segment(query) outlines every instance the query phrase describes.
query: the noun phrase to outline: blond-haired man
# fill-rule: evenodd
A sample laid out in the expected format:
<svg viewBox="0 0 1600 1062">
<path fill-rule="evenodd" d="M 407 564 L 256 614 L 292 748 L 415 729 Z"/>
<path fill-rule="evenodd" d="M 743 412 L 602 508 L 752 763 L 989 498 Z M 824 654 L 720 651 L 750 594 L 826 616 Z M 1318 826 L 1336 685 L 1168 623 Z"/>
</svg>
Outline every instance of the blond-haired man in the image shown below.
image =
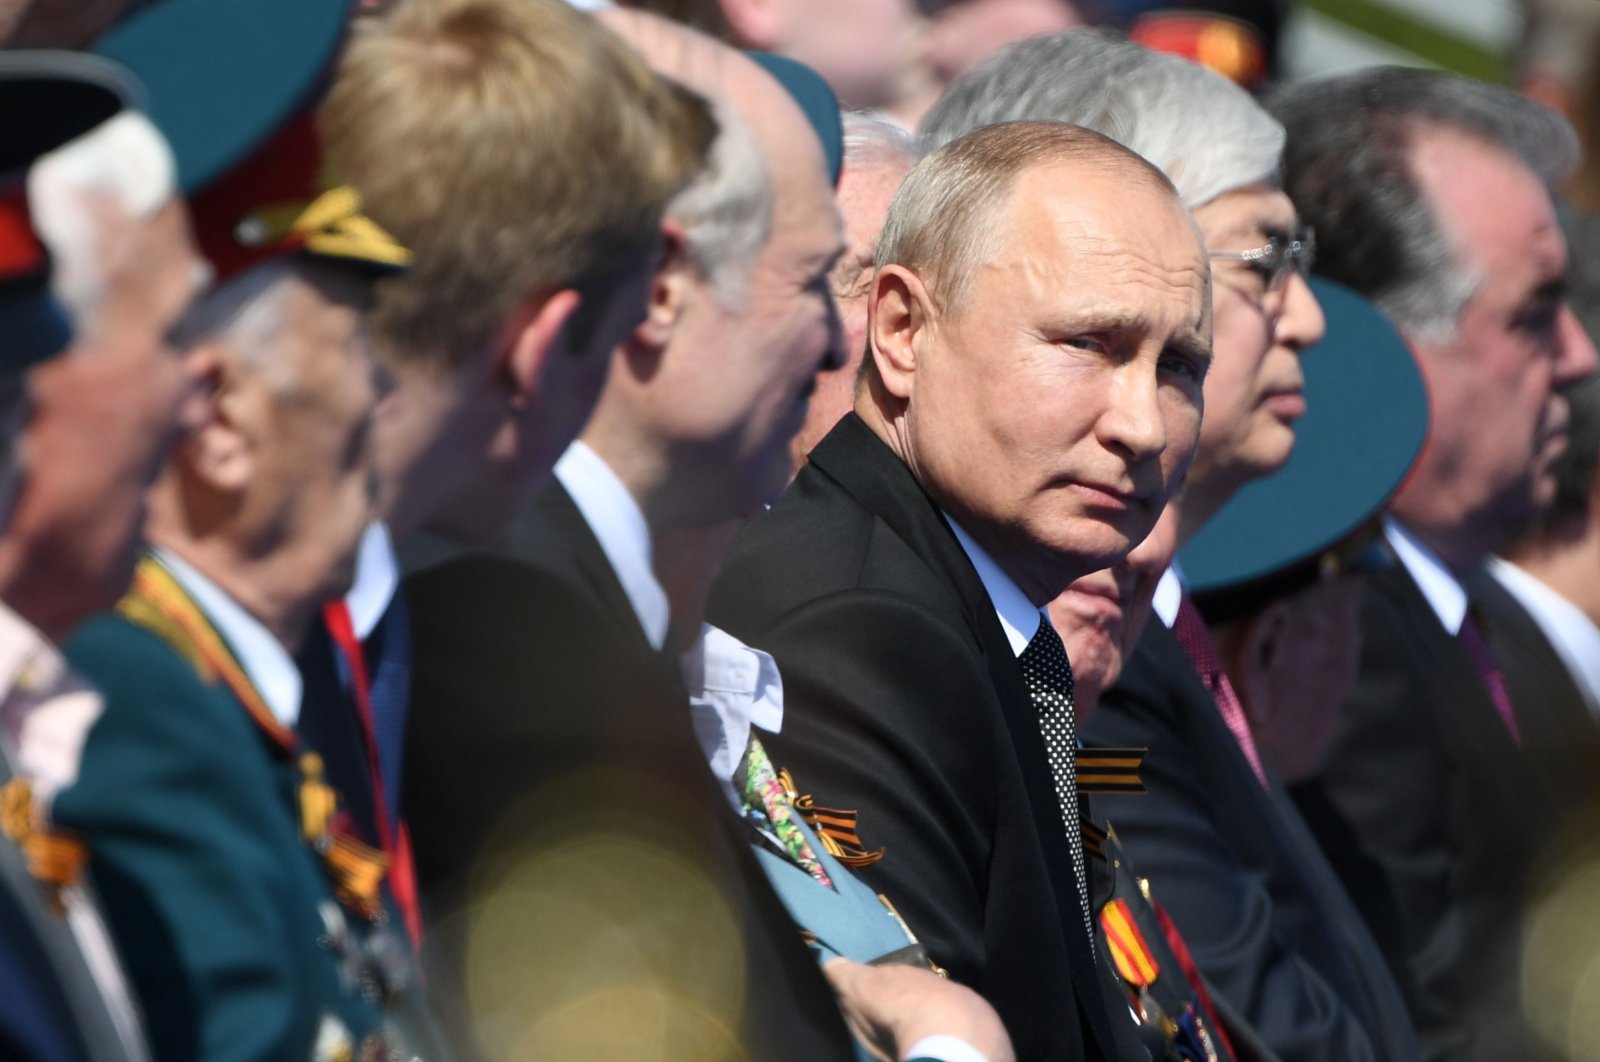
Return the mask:
<svg viewBox="0 0 1600 1062">
<path fill-rule="evenodd" d="M 608 351 L 643 311 L 648 276 L 659 250 L 661 209 L 700 167 L 715 127 L 702 101 L 654 76 L 619 40 L 559 0 L 406 0 L 358 23 L 321 118 L 334 168 L 361 191 L 368 213 L 414 250 L 414 272 L 382 290 L 373 321 L 375 355 L 393 378 L 394 390 L 380 407 L 374 429 L 380 513 L 388 523 L 368 529 L 347 606 L 335 606 L 300 655 L 309 690 L 300 728 L 325 750 L 329 770 L 373 841 L 386 839 L 402 891 L 407 877 L 399 793 L 409 662 L 409 618 L 396 595 L 399 573 L 391 540 L 409 540 L 414 560 L 493 540 L 582 426 L 604 380 Z M 349 718 L 364 700 L 370 722 L 354 727 Z"/>
</svg>

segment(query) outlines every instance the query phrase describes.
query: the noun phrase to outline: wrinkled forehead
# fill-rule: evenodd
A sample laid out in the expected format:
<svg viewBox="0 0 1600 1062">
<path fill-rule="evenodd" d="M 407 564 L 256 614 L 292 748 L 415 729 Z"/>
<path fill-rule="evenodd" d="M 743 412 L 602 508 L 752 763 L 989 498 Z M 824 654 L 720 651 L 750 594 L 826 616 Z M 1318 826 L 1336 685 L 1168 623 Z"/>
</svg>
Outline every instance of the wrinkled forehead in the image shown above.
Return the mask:
<svg viewBox="0 0 1600 1062">
<path fill-rule="evenodd" d="M 1040 286 L 1062 285 L 1058 296 L 1072 301 L 1123 302 L 1151 305 L 1187 318 L 1189 326 L 1209 331 L 1209 260 L 1198 227 L 1172 191 L 1153 180 L 1129 180 L 1118 170 L 1078 170 L 1066 175 L 1052 168 L 1042 167 L 1021 173 L 996 221 L 1007 246 L 989 265 Z"/>
</svg>

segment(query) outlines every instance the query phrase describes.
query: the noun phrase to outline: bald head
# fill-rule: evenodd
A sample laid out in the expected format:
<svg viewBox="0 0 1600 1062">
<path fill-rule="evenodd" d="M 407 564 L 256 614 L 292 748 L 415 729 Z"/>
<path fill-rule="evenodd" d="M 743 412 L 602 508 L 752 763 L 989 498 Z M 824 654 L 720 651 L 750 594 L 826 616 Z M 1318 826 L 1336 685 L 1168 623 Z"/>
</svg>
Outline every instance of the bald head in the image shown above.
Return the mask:
<svg viewBox="0 0 1600 1062">
<path fill-rule="evenodd" d="M 609 9 L 598 14 L 599 20 L 631 45 L 653 70 L 711 99 L 730 105 L 756 134 L 764 154 L 776 173 L 794 165 L 807 172 L 825 169 L 821 146 L 800 108 L 777 80 L 746 56 L 703 33 L 645 11 L 626 9 Z"/>
</svg>

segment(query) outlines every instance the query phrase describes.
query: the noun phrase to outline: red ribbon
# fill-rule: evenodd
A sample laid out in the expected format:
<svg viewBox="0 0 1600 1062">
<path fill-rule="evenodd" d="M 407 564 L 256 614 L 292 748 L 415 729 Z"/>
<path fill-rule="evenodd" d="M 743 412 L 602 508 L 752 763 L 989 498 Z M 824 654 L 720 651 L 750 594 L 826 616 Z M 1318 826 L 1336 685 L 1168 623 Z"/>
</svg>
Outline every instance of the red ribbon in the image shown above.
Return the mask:
<svg viewBox="0 0 1600 1062">
<path fill-rule="evenodd" d="M 421 925 L 414 864 L 408 828 L 403 820 L 392 830 L 382 770 L 376 752 L 376 742 L 365 657 L 361 641 L 355 634 L 352 620 L 346 603 L 341 599 L 324 604 L 323 616 L 331 637 L 349 666 L 350 682 L 365 740 L 380 844 L 391 860 L 390 881 L 391 889 L 414 947 L 420 947 Z"/>
</svg>

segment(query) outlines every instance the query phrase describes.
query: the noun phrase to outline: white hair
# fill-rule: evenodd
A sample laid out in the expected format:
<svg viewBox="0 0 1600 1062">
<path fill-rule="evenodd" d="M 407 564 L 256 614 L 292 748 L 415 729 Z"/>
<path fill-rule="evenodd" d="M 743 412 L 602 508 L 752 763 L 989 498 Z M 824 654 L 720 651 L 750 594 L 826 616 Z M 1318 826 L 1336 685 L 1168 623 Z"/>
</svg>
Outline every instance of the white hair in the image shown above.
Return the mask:
<svg viewBox="0 0 1600 1062">
<path fill-rule="evenodd" d="M 844 169 L 903 163 L 907 170 L 919 160 L 920 152 L 916 138 L 902 126 L 877 113 L 869 111 L 849 111 L 842 116 L 843 134 L 842 145 Z"/>
<path fill-rule="evenodd" d="M 925 150 L 930 151 L 973 129 L 1005 121 L 1042 120 L 1065 122 L 1097 131 L 1140 154 L 1168 176 L 1191 211 L 1229 191 L 1260 182 L 1277 182 L 1285 131 L 1244 89 L 1213 71 L 1175 56 L 1154 52 L 1104 31 L 1080 29 L 1016 42 L 954 81 L 924 120 L 921 132 Z"/>
<path fill-rule="evenodd" d="M 731 310 L 743 304 L 756 257 L 769 238 L 773 223 L 773 186 L 765 158 L 748 124 L 730 106 L 712 99 L 711 106 L 719 127 L 701 172 L 667 204 L 665 216 L 683 225 L 688 259 L 711 284 L 718 301 Z"/>
<path fill-rule="evenodd" d="M 283 303 L 295 275 L 296 264 L 293 256 L 278 256 L 265 262 L 207 292 L 188 309 L 173 332 L 173 343 L 180 349 L 189 349 L 204 342 L 219 341 L 226 344 L 252 372 L 270 372 L 273 360 L 269 355 L 283 323 Z"/>
</svg>

